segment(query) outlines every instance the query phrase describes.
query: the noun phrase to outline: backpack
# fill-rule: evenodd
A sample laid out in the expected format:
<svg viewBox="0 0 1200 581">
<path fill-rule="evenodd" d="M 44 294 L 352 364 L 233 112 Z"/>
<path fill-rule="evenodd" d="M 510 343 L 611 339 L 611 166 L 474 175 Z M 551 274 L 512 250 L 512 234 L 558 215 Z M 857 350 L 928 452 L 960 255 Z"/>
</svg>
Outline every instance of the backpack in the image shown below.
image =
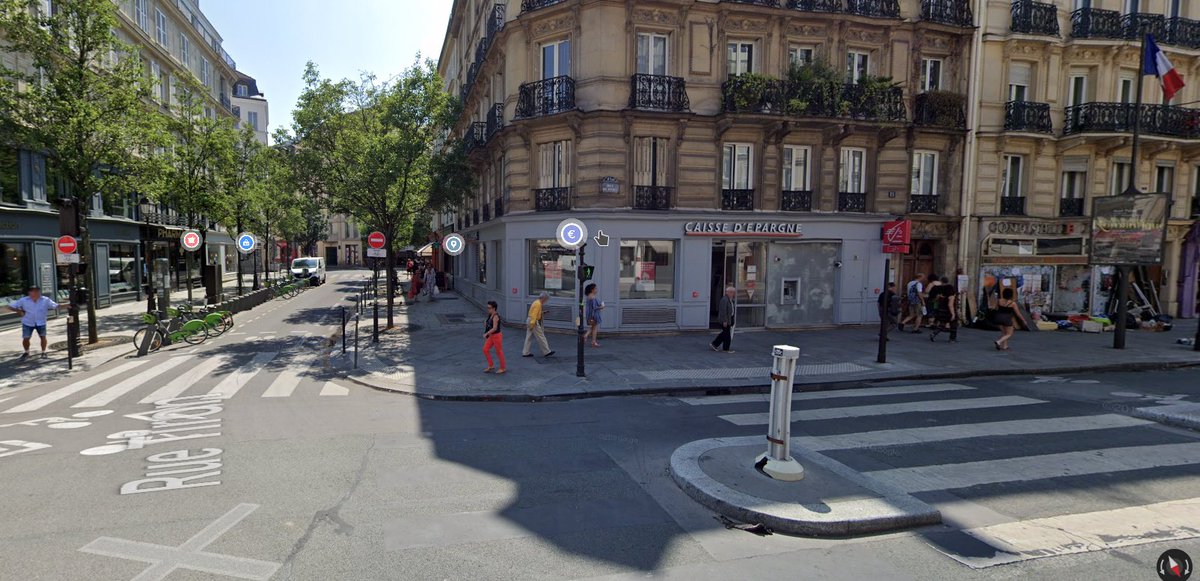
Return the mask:
<svg viewBox="0 0 1200 581">
<path fill-rule="evenodd" d="M 920 301 L 919 293 L 916 289 L 917 285 L 919 284 L 918 281 L 912 281 L 906 286 L 907 293 L 907 297 L 909 304 L 918 304 Z"/>
</svg>

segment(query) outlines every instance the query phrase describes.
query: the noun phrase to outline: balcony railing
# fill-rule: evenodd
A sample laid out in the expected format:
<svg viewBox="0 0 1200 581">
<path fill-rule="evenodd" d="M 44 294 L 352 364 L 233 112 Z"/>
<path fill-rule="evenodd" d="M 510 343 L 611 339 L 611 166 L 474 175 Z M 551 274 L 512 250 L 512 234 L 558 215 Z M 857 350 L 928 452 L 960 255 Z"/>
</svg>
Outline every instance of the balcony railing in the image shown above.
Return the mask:
<svg viewBox="0 0 1200 581">
<path fill-rule="evenodd" d="M 684 78 L 663 75 L 635 74 L 631 78 L 630 108 L 665 111 L 680 112 L 688 111 L 690 107 Z"/>
<path fill-rule="evenodd" d="M 494 103 L 488 112 L 486 124 L 486 138 L 489 140 L 503 128 L 504 103 Z"/>
<path fill-rule="evenodd" d="M 722 85 L 723 97 L 723 111 L 730 113 L 754 113 L 800 117 L 825 117 L 902 122 L 907 118 L 902 89 L 896 86 L 882 88 L 860 84 L 831 85 L 825 84 L 801 84 L 755 75 L 741 75 L 730 79 Z"/>
<path fill-rule="evenodd" d="M 940 195 L 934 195 L 912 194 L 909 201 L 909 213 L 920 214 L 940 214 Z"/>
<path fill-rule="evenodd" d="M 1101 133 L 1132 133 L 1136 111 L 1136 104 L 1125 103 L 1097 102 L 1066 108 L 1064 135 L 1096 132 Z M 1143 104 L 1140 113 L 1140 130 L 1142 134 L 1189 139 L 1200 139 L 1200 110 L 1176 106 Z"/>
<path fill-rule="evenodd" d="M 482 221 L 486 222 L 491 220 L 491 204 L 484 204 L 481 209 L 482 211 Z"/>
<path fill-rule="evenodd" d="M 748 211 L 754 209 L 754 205 L 755 189 L 722 189 L 721 194 L 722 210 Z"/>
<path fill-rule="evenodd" d="M 517 118 L 530 118 L 555 114 L 575 109 L 575 80 L 568 76 L 560 76 L 520 85 L 516 114 Z"/>
<path fill-rule="evenodd" d="M 486 123 L 480 122 L 473 122 L 469 127 L 465 137 L 465 145 L 467 153 L 470 153 L 476 149 L 481 148 L 487 144 L 487 127 Z"/>
<path fill-rule="evenodd" d="M 556 187 L 554 188 L 545 188 L 533 190 L 536 211 L 565 211 L 570 209 L 570 197 L 571 189 L 568 187 Z"/>
<path fill-rule="evenodd" d="M 521 8 L 523 12 L 528 12 L 544 8 L 565 2 L 567 0 L 522 0 Z"/>
<path fill-rule="evenodd" d="M 842 212 L 851 212 L 862 213 L 866 212 L 866 193 L 842 192 L 838 192 L 838 202 L 837 211 Z"/>
<path fill-rule="evenodd" d="M 1160 14 L 1144 13 L 1122 14 L 1116 11 L 1091 8 L 1085 8 L 1072 12 L 1072 36 L 1078 38 L 1090 38 L 1124 40 L 1139 40 L 1148 34 L 1154 35 L 1160 43 L 1200 50 L 1200 22 L 1186 18 L 1176 17 L 1168 18 Z"/>
<path fill-rule="evenodd" d="M 1167 24 L 1167 18 L 1160 14 L 1136 13 L 1122 15 L 1121 22 L 1125 34 L 1124 39 L 1140 39 L 1149 34 L 1156 38 L 1166 38 Z"/>
<path fill-rule="evenodd" d="M 787 7 L 791 9 L 809 12 L 817 12 L 836 13 L 842 11 L 842 0 L 789 0 Z"/>
<path fill-rule="evenodd" d="M 1011 31 L 1017 33 L 1052 36 L 1057 37 L 1061 35 L 1057 12 L 1057 5 L 1029 0 L 1016 0 L 1012 3 L 1011 12 L 1012 18 Z"/>
<path fill-rule="evenodd" d="M 1072 22 L 1071 36 L 1078 38 L 1092 38 L 1123 39 L 1127 37 L 1122 23 L 1122 18 L 1120 13 L 1116 11 L 1093 8 L 1083 8 L 1075 11 L 1071 14 Z"/>
<path fill-rule="evenodd" d="M 1009 131 L 1045 133 L 1050 134 L 1053 130 L 1049 104 L 1023 101 L 1011 101 L 1006 103 L 1004 130 Z"/>
<path fill-rule="evenodd" d="M 1022 196 L 1005 196 L 1000 198 L 1000 214 L 1008 216 L 1021 216 L 1025 215 L 1025 204 L 1026 198 Z"/>
<path fill-rule="evenodd" d="M 494 5 L 486 26 L 486 36 L 493 39 L 498 33 L 504 29 L 506 21 L 506 5 L 498 3 Z"/>
<path fill-rule="evenodd" d="M 966 129 L 965 97 L 956 93 L 944 91 L 930 91 L 916 95 L 914 113 L 914 123 L 919 125 L 943 127 L 957 129 Z"/>
<path fill-rule="evenodd" d="M 504 214 L 504 206 L 502 198 L 497 197 L 493 202 L 494 210 L 494 214 L 496 218 L 501 218 Z"/>
<path fill-rule="evenodd" d="M 748 4 L 767 7 L 779 7 L 780 5 L 779 0 L 719 0 L 725 2 Z"/>
<path fill-rule="evenodd" d="M 1084 206 L 1085 200 L 1082 198 L 1061 198 L 1059 205 L 1059 213 L 1060 217 L 1080 217 L 1084 215 Z"/>
<path fill-rule="evenodd" d="M 781 211 L 786 211 L 807 212 L 812 211 L 812 202 L 813 192 L 809 190 L 783 190 L 781 193 L 781 202 L 780 207 Z"/>
<path fill-rule="evenodd" d="M 921 7 L 921 20 L 954 26 L 965 27 L 970 27 L 974 25 L 973 16 L 968 0 L 922 0 Z"/>
<path fill-rule="evenodd" d="M 1167 24 L 1167 34 L 1164 43 L 1192 49 L 1200 49 L 1200 21 L 1193 20 L 1179 17 L 1174 17 L 1169 20 Z"/>
<path fill-rule="evenodd" d="M 633 208 L 640 210 L 669 210 L 672 204 L 673 188 L 664 186 L 634 186 L 634 195 Z"/>
<path fill-rule="evenodd" d="M 847 0 L 846 12 L 850 14 L 873 17 L 888 18 L 900 18 L 899 0 Z"/>
</svg>

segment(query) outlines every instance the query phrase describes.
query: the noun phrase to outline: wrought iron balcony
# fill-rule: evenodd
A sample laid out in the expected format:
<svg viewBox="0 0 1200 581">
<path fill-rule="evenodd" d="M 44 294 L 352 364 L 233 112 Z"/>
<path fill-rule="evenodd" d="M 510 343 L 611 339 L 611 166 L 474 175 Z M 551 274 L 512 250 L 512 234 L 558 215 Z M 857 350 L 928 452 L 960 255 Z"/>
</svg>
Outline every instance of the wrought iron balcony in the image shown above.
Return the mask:
<svg viewBox="0 0 1200 581">
<path fill-rule="evenodd" d="M 787 7 L 791 9 L 809 12 L 817 12 L 836 13 L 842 11 L 842 0 L 789 0 Z"/>
<path fill-rule="evenodd" d="M 726 2 L 746 4 L 768 7 L 779 7 L 780 5 L 779 0 L 720 0 Z"/>
<path fill-rule="evenodd" d="M 480 122 L 473 122 L 469 127 L 464 138 L 465 142 L 465 149 L 468 154 L 472 152 L 476 149 L 484 147 L 487 142 L 487 132 L 486 123 Z"/>
<path fill-rule="evenodd" d="M 940 195 L 933 195 L 911 194 L 909 202 L 909 213 L 918 214 L 940 214 Z"/>
<path fill-rule="evenodd" d="M 1200 49 L 1200 21 L 1179 17 L 1174 17 L 1169 20 L 1167 24 L 1167 34 L 1164 43 L 1192 49 Z"/>
<path fill-rule="evenodd" d="M 882 91 L 866 89 L 863 84 L 848 84 L 843 87 L 842 99 L 849 103 L 849 115 L 840 115 L 858 119 L 884 121 L 905 122 L 907 113 L 902 90 L 897 86 L 892 86 Z"/>
<path fill-rule="evenodd" d="M 462 218 L 458 218 L 456 221 L 456 230 L 462 230 L 464 227 Z"/>
<path fill-rule="evenodd" d="M 723 106 L 723 111 L 730 113 L 742 113 L 785 114 L 788 89 L 787 83 L 781 80 L 764 78 L 760 75 L 739 75 L 729 79 L 722 84 Z"/>
<path fill-rule="evenodd" d="M 516 118 L 531 118 L 555 114 L 575 110 L 575 80 L 568 76 L 561 76 L 528 83 L 520 85 L 516 114 Z"/>
<path fill-rule="evenodd" d="M 914 123 L 918 125 L 931 126 L 959 129 L 966 129 L 965 97 L 956 93 L 944 91 L 930 91 L 917 95 L 915 100 Z"/>
<path fill-rule="evenodd" d="M 1084 215 L 1084 206 L 1085 200 L 1082 198 L 1061 198 L 1059 206 L 1059 213 L 1060 217 L 1080 217 Z"/>
<path fill-rule="evenodd" d="M 473 209 L 472 212 L 472 221 L 474 225 L 480 224 L 480 213 L 479 209 Z"/>
<path fill-rule="evenodd" d="M 846 12 L 850 14 L 873 17 L 888 18 L 900 18 L 899 0 L 847 0 Z"/>
<path fill-rule="evenodd" d="M 812 211 L 812 202 L 813 192 L 809 190 L 783 190 L 781 193 L 781 200 L 780 209 L 783 211 L 807 212 Z"/>
<path fill-rule="evenodd" d="M 722 84 L 723 111 L 727 113 L 753 113 L 799 117 L 817 117 L 850 118 L 875 121 L 902 122 L 906 120 L 906 108 L 902 90 L 897 85 L 881 89 L 852 83 L 838 86 L 832 86 L 815 83 L 794 83 L 753 74 L 733 77 Z"/>
<path fill-rule="evenodd" d="M 851 212 L 862 213 L 866 212 L 866 193 L 838 192 L 838 207 L 837 211 L 842 212 Z"/>
<path fill-rule="evenodd" d="M 973 16 L 968 0 L 922 0 L 921 7 L 921 20 L 954 26 L 970 27 L 974 25 Z"/>
<path fill-rule="evenodd" d="M 684 78 L 662 75 L 636 74 L 631 77 L 630 109 L 639 109 L 679 112 L 689 111 L 690 107 Z"/>
<path fill-rule="evenodd" d="M 1200 110 L 1170 105 L 1153 105 L 1143 104 L 1139 114 L 1135 104 L 1126 103 L 1096 102 L 1066 108 L 1064 135 L 1087 133 L 1132 133 L 1135 115 L 1139 115 L 1140 133 L 1145 134 L 1188 139 L 1200 139 Z"/>
<path fill-rule="evenodd" d="M 484 204 L 481 209 L 482 211 L 482 221 L 486 222 L 491 220 L 491 204 Z"/>
<path fill-rule="evenodd" d="M 1167 29 L 1167 18 L 1160 14 L 1136 13 L 1122 15 L 1121 23 L 1125 33 L 1124 38 L 1132 40 L 1142 39 L 1148 33 L 1156 38 L 1165 38 Z"/>
<path fill-rule="evenodd" d="M 504 206 L 502 198 L 497 197 L 493 202 L 494 208 L 494 214 L 496 218 L 501 218 L 504 214 Z"/>
<path fill-rule="evenodd" d="M 634 195 L 633 208 L 640 210 L 656 210 L 660 211 L 669 210 L 672 204 L 673 188 L 665 186 L 634 186 Z"/>
<path fill-rule="evenodd" d="M 494 39 L 495 35 L 504 29 L 506 21 L 506 4 L 496 3 L 493 7 L 492 11 L 486 25 L 486 36 Z"/>
<path fill-rule="evenodd" d="M 486 124 L 486 137 L 488 141 L 503 128 L 504 103 L 494 103 L 488 112 Z"/>
<path fill-rule="evenodd" d="M 522 0 L 521 9 L 523 13 L 532 11 L 544 8 L 565 2 L 567 0 Z"/>
<path fill-rule="evenodd" d="M 1049 104 L 1023 101 L 1011 101 L 1006 103 L 1004 128 L 1006 131 L 1033 132 L 1051 134 L 1053 130 Z"/>
<path fill-rule="evenodd" d="M 555 188 L 545 188 L 533 190 L 536 211 L 565 211 L 570 209 L 570 197 L 571 189 L 568 187 L 557 187 Z"/>
<path fill-rule="evenodd" d="M 722 189 L 721 194 L 722 210 L 749 211 L 754 209 L 754 205 L 755 189 Z"/>
<path fill-rule="evenodd" d="M 1029 0 L 1016 0 L 1012 3 L 1011 12 L 1012 18 L 1011 31 L 1017 33 L 1052 36 L 1057 37 L 1061 35 L 1057 12 L 1057 5 Z"/>
<path fill-rule="evenodd" d="M 1071 36 L 1078 38 L 1124 39 L 1126 37 L 1120 12 L 1093 8 L 1083 8 L 1075 11 L 1071 14 L 1072 22 Z"/>
<path fill-rule="evenodd" d="M 1025 215 L 1025 204 L 1026 198 L 1023 196 L 1005 196 L 1000 198 L 1000 214 L 1008 216 L 1021 216 Z"/>
</svg>

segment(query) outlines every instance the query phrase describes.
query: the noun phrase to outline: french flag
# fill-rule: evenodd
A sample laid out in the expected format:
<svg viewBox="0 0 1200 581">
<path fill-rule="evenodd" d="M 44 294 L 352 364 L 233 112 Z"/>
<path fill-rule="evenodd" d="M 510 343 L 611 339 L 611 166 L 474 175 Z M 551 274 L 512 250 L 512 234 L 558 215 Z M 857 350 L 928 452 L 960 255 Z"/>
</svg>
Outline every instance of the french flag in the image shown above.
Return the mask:
<svg viewBox="0 0 1200 581">
<path fill-rule="evenodd" d="M 1185 86 L 1183 79 L 1154 40 L 1153 36 L 1147 35 L 1145 45 L 1145 51 L 1143 57 L 1143 75 L 1156 75 L 1159 79 L 1165 96 L 1168 101 Z"/>
</svg>

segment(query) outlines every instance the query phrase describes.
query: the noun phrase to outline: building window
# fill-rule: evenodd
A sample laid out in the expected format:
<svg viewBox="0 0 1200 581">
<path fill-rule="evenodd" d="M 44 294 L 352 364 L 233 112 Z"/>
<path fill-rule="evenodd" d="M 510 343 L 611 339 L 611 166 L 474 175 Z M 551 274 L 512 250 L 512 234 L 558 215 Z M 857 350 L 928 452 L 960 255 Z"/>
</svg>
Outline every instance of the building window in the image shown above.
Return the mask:
<svg viewBox="0 0 1200 581">
<path fill-rule="evenodd" d="M 1136 14 L 1139 10 L 1139 0 L 1124 0 L 1123 5 L 1123 13 L 1127 15 L 1132 14 Z"/>
<path fill-rule="evenodd" d="M 1131 175 L 1131 166 L 1129 162 L 1114 162 L 1113 167 L 1113 171 L 1110 195 L 1119 195 L 1125 192 L 1130 187 Z"/>
<path fill-rule="evenodd" d="M 668 36 L 660 34 L 640 33 L 637 36 L 637 73 L 641 74 L 662 75 L 668 75 Z"/>
<path fill-rule="evenodd" d="M 675 299 L 675 242 L 668 240 L 621 240 L 620 247 L 619 295 L 621 299 Z"/>
<path fill-rule="evenodd" d="M 9 243 L 0 243 L 0 307 L 4 307 L 24 296 L 26 290 L 30 283 L 29 276 L 30 266 L 28 250 L 28 245 L 23 243 Z M 18 316 L 5 308 L 0 310 L 5 317 L 14 319 Z M 53 289 L 44 289 L 48 296 L 52 296 Z"/>
<path fill-rule="evenodd" d="M 752 174 L 753 170 L 753 153 L 751 144 L 726 143 L 723 148 L 722 189 L 739 189 L 744 190 L 753 188 Z"/>
<path fill-rule="evenodd" d="M 173 93 L 171 85 L 171 79 L 169 74 L 162 71 L 160 66 L 158 85 L 159 100 L 164 104 L 170 105 Z"/>
<path fill-rule="evenodd" d="M 849 51 L 847 55 L 847 79 L 853 83 L 857 83 L 864 77 L 869 74 L 869 53 L 858 51 Z"/>
<path fill-rule="evenodd" d="M 930 151 L 917 151 L 913 153 L 912 164 L 912 180 L 910 192 L 912 196 L 938 196 L 938 183 L 937 179 L 938 163 L 938 153 Z"/>
<path fill-rule="evenodd" d="M 569 76 L 571 68 L 570 45 L 569 39 L 565 39 L 559 41 L 548 43 L 542 45 L 542 79 L 548 79 L 560 76 Z"/>
<path fill-rule="evenodd" d="M 110 244 L 108 263 L 109 290 L 112 295 L 135 292 L 137 288 L 138 275 L 137 270 L 138 261 L 135 246 L 130 244 Z"/>
<path fill-rule="evenodd" d="M 814 49 L 811 47 L 793 45 L 789 49 L 789 61 L 792 66 L 807 66 L 813 63 Z"/>
<path fill-rule="evenodd" d="M 786 146 L 783 150 L 783 162 L 782 185 L 784 190 L 793 191 L 810 191 L 810 148 L 806 146 Z"/>
<path fill-rule="evenodd" d="M 211 88 L 211 65 L 207 58 L 201 58 L 201 81 L 204 86 Z"/>
<path fill-rule="evenodd" d="M 1086 172 L 1082 171 L 1064 171 L 1062 175 L 1062 191 L 1061 195 L 1063 199 L 1081 199 L 1085 197 L 1086 193 Z"/>
<path fill-rule="evenodd" d="M 1173 194 L 1174 178 L 1174 167 L 1170 166 L 1158 166 L 1156 169 L 1156 193 L 1160 193 Z"/>
<path fill-rule="evenodd" d="M 135 17 L 139 27 L 145 32 L 149 33 L 149 22 L 147 8 L 147 0 L 134 0 Z"/>
<path fill-rule="evenodd" d="M 922 59 L 920 86 L 921 91 L 936 91 L 941 89 L 942 59 Z"/>
<path fill-rule="evenodd" d="M 186 68 L 190 68 L 190 41 L 184 32 L 180 31 L 180 60 Z"/>
<path fill-rule="evenodd" d="M 1002 196 L 1007 197 L 1023 197 L 1022 179 L 1023 175 L 1023 157 L 1019 155 L 1006 155 L 1004 158 L 1004 168 L 1002 178 Z"/>
<path fill-rule="evenodd" d="M 1081 74 L 1076 74 L 1071 76 L 1069 88 L 1068 102 L 1070 106 L 1078 106 L 1087 102 L 1088 76 Z"/>
<path fill-rule="evenodd" d="M 571 168 L 570 163 L 571 141 L 557 141 L 539 145 L 540 173 L 539 185 L 542 189 L 571 187 Z"/>
<path fill-rule="evenodd" d="M 1032 84 L 1033 74 L 1033 68 L 1032 64 L 1023 62 L 1011 62 L 1009 70 L 1009 101 L 1025 102 L 1029 100 L 1029 88 Z"/>
<path fill-rule="evenodd" d="M 1131 76 L 1123 76 L 1119 79 L 1118 96 L 1118 100 L 1120 103 L 1129 104 L 1135 102 L 1135 78 Z"/>
<path fill-rule="evenodd" d="M 754 42 L 747 42 L 737 41 L 727 43 L 727 68 L 729 77 L 736 76 L 754 71 Z"/>
<path fill-rule="evenodd" d="M 157 41 L 159 45 L 169 50 L 169 41 L 168 22 L 164 13 L 160 10 L 156 8 L 156 25 Z"/>
<path fill-rule="evenodd" d="M 575 255 L 573 251 L 562 248 L 556 240 L 528 240 L 529 270 L 528 286 L 531 296 L 545 292 L 552 296 L 574 297 L 576 281 Z"/>
<path fill-rule="evenodd" d="M 866 150 L 861 148 L 841 148 L 841 168 L 839 184 L 839 192 L 850 193 L 866 193 L 866 177 L 865 172 Z"/>
<path fill-rule="evenodd" d="M 235 96 L 242 97 L 248 97 L 248 89 L 247 85 L 243 84 L 237 84 L 235 87 Z"/>
<path fill-rule="evenodd" d="M 20 154 L 18 150 L 0 146 L 0 203 L 19 205 L 23 202 L 20 186 L 19 172 L 20 164 Z"/>
<path fill-rule="evenodd" d="M 254 111 L 247 111 L 247 121 L 251 127 L 255 131 L 259 131 L 258 113 Z"/>
<path fill-rule="evenodd" d="M 488 280 L 487 277 L 487 242 L 481 242 L 477 244 L 477 275 L 476 279 L 479 284 L 486 285 Z"/>
<path fill-rule="evenodd" d="M 668 160 L 669 140 L 665 138 L 651 137 L 641 137 L 635 139 L 634 156 L 634 185 L 641 186 L 664 186 L 668 185 L 667 173 L 669 164 Z"/>
</svg>

